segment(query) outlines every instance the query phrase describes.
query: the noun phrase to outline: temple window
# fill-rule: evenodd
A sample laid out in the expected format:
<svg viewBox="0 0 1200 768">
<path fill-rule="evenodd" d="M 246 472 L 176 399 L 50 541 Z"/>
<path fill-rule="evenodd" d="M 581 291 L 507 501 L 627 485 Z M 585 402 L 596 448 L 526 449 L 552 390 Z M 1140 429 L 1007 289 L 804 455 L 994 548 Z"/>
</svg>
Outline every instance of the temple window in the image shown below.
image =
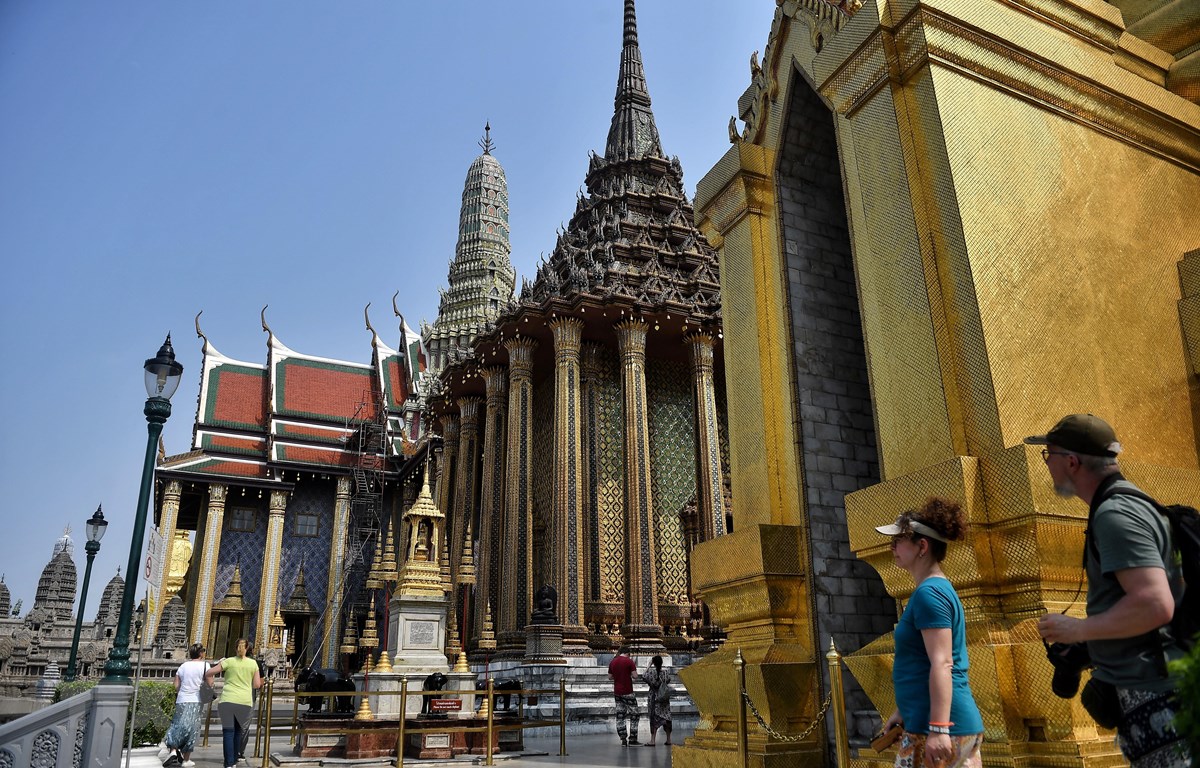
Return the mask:
<svg viewBox="0 0 1200 768">
<path fill-rule="evenodd" d="M 231 513 L 229 527 L 230 531 L 238 531 L 251 532 L 255 530 L 256 524 L 256 510 L 251 507 L 233 507 Z"/>
<path fill-rule="evenodd" d="M 294 520 L 294 534 L 299 537 L 314 537 L 318 535 L 319 529 L 319 516 L 314 513 L 302 512 L 296 514 Z"/>
</svg>

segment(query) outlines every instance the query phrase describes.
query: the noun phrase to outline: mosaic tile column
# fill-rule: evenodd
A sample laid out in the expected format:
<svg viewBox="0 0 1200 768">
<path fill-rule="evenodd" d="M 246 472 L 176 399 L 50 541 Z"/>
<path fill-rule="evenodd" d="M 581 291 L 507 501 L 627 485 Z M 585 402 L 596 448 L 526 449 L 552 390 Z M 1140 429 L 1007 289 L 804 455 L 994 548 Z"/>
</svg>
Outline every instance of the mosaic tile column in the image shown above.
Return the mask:
<svg viewBox="0 0 1200 768">
<path fill-rule="evenodd" d="M 174 546 L 181 491 L 181 484 L 176 480 L 170 480 L 164 488 L 160 508 L 158 530 L 163 542 L 162 564 L 160 578 L 157 587 L 158 603 L 148 621 L 143 636 L 149 638 L 157 637 L 157 628 L 161 618 L 163 609 L 168 599 L 167 592 L 172 553 Z"/>
<path fill-rule="evenodd" d="M 193 612 L 190 637 L 192 642 L 207 642 L 208 626 L 214 599 L 214 588 L 217 572 L 217 559 L 219 554 L 227 490 L 227 486 L 220 484 L 212 484 L 208 486 L 209 498 L 205 518 L 205 530 L 203 542 L 203 550 L 199 566 L 196 594 L 193 603 Z"/>
<path fill-rule="evenodd" d="M 626 530 L 627 612 L 624 634 L 635 653 L 662 652 L 662 630 L 658 616 L 654 524 L 645 366 L 647 324 L 639 320 L 627 320 L 616 325 L 624 401 Z"/>
<path fill-rule="evenodd" d="M 509 356 L 507 454 L 508 460 L 505 468 L 504 541 L 501 558 L 500 605 L 495 614 L 499 629 L 497 638 L 500 656 L 523 656 L 525 639 L 523 630 L 529 618 L 533 598 L 532 573 L 532 519 L 533 387 L 532 383 L 533 355 L 538 343 L 533 339 L 517 336 L 503 342 Z"/>
<path fill-rule="evenodd" d="M 478 506 L 476 493 L 477 485 L 476 481 L 480 459 L 479 430 L 483 399 L 478 397 L 463 397 L 456 400 L 459 410 L 459 434 L 458 465 L 455 480 L 454 513 L 450 519 L 451 530 L 450 547 L 452 583 L 454 587 L 452 604 L 459 624 L 465 623 L 464 604 L 469 588 L 458 583 L 460 565 L 465 551 L 468 521 L 473 520 Z M 460 635 L 465 649 L 470 626 L 460 626 Z"/>
<path fill-rule="evenodd" d="M 590 653 L 587 644 L 583 607 L 583 574 L 584 552 L 583 544 L 584 468 L 582 460 L 580 394 L 580 357 L 583 323 L 575 318 L 560 318 L 549 323 L 555 346 L 554 478 L 553 512 L 557 537 L 555 556 L 556 589 L 558 593 L 558 617 L 564 628 L 563 649 L 566 655 L 586 655 Z"/>
<path fill-rule="evenodd" d="M 458 472 L 457 460 L 459 444 L 459 418 L 457 414 L 448 414 L 442 417 L 442 426 L 443 448 L 442 455 L 437 467 L 437 480 L 434 498 L 439 509 L 448 517 L 452 517 L 454 498 L 454 474 Z M 452 548 L 454 543 L 443 538 Z"/>
<path fill-rule="evenodd" d="M 273 617 L 278 598 L 278 587 L 285 516 L 289 493 L 283 490 L 273 490 L 270 496 L 266 543 L 261 574 L 258 607 L 255 626 L 255 648 L 259 651 L 266 648 L 270 622 Z"/>
<path fill-rule="evenodd" d="M 599 438 L 598 409 L 596 383 L 601 374 L 600 354 L 603 348 L 594 341 L 582 344 L 581 365 L 582 377 L 581 381 L 582 393 L 581 417 L 583 421 L 583 464 L 585 468 L 584 493 L 584 561 L 585 622 L 589 627 L 602 620 L 599 606 L 592 605 L 601 601 L 600 550 L 600 529 L 598 495 L 599 471 L 597 442 Z"/>
<path fill-rule="evenodd" d="M 344 573 L 351 501 L 351 479 L 347 476 L 337 478 L 331 540 L 323 634 L 322 640 L 324 664 L 325 668 L 336 668 L 339 660 L 340 622 L 344 584 Z"/>
<path fill-rule="evenodd" d="M 709 333 L 697 332 L 688 335 L 685 339 L 688 345 L 694 379 L 697 429 L 698 496 L 701 525 L 701 542 L 725 534 L 725 511 L 721 469 L 717 410 L 713 376 L 714 372 L 713 358 L 715 341 Z"/>
<path fill-rule="evenodd" d="M 503 541 L 503 522 L 506 424 L 507 416 L 507 370 L 501 366 L 489 366 L 480 370 L 485 382 L 486 401 L 482 469 L 482 484 L 480 504 L 480 546 L 476 552 L 478 580 L 474 610 L 473 635 L 477 636 L 483 626 L 487 605 L 494 611 L 498 608 L 500 569 L 499 543 Z"/>
</svg>

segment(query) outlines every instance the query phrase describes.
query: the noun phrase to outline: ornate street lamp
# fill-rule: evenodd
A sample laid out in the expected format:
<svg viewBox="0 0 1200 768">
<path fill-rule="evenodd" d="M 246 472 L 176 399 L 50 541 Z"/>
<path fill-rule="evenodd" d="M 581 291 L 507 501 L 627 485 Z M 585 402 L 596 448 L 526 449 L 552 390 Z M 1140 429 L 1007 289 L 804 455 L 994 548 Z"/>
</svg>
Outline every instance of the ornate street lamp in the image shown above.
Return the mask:
<svg viewBox="0 0 1200 768">
<path fill-rule="evenodd" d="M 103 516 L 101 505 L 97 509 L 85 525 L 87 539 L 85 546 L 86 558 L 86 566 L 73 638 L 67 669 L 66 681 L 70 682 L 76 680 L 77 670 L 77 654 L 85 606 L 93 561 L 100 548 L 100 543 L 108 524 Z"/>
<path fill-rule="evenodd" d="M 130 668 L 129 633 L 134 604 L 149 502 L 151 496 L 155 460 L 159 439 L 164 425 L 171 413 L 170 399 L 177 389 L 183 369 L 182 365 L 176 362 L 169 333 L 155 358 L 144 361 L 145 381 L 148 397 L 143 411 L 148 423 L 148 440 L 136 513 L 120 613 L 114 640 L 105 669 L 103 684 L 130 685 Z"/>
</svg>

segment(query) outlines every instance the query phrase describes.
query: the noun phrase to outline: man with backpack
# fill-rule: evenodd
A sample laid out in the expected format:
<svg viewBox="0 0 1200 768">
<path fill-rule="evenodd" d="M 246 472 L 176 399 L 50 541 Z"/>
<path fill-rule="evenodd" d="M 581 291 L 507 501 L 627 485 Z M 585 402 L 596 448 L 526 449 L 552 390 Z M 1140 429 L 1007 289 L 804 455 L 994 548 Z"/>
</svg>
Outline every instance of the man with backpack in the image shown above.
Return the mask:
<svg viewBox="0 0 1200 768">
<path fill-rule="evenodd" d="M 1181 768 L 1192 765 L 1185 743 L 1174 727 L 1177 682 L 1168 672 L 1167 663 L 1181 657 L 1190 638 L 1177 638 L 1170 632 L 1184 585 L 1172 532 L 1172 522 L 1160 505 L 1122 477 L 1116 458 L 1122 449 L 1111 426 L 1092 414 L 1075 414 L 1064 417 L 1047 434 L 1026 438 L 1026 443 L 1046 446 L 1041 453 L 1059 496 L 1079 498 L 1090 506 L 1083 561 L 1088 581 L 1086 619 L 1051 613 L 1039 619 L 1039 632 L 1046 641 L 1058 644 L 1085 644 L 1094 672 L 1082 695 L 1083 704 L 1100 725 L 1117 728 L 1121 750 L 1134 768 Z"/>
</svg>

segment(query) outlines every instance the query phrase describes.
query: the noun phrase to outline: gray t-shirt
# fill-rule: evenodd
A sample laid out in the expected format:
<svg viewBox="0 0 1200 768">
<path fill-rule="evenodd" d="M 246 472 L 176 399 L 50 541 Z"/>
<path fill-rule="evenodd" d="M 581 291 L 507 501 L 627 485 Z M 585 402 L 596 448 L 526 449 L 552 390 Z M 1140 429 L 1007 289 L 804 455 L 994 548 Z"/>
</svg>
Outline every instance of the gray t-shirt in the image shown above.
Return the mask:
<svg viewBox="0 0 1200 768">
<path fill-rule="evenodd" d="M 1087 561 L 1088 592 L 1086 613 L 1090 616 L 1110 610 L 1125 594 L 1115 575 L 1117 571 L 1139 567 L 1157 567 L 1165 569 L 1177 606 L 1182 592 L 1182 579 L 1179 566 L 1175 561 L 1169 521 L 1147 502 L 1127 495 L 1115 495 L 1105 500 L 1097 509 L 1090 527 L 1092 546 Z M 1156 635 L 1130 638 L 1088 641 L 1088 649 L 1095 667 L 1094 675 L 1101 680 L 1122 687 L 1156 691 L 1169 690 L 1174 687 L 1163 671 L 1163 648 Z M 1183 652 L 1172 643 L 1166 649 L 1168 661 L 1183 656 Z M 1135 488 L 1128 481 L 1118 480 L 1113 488 Z"/>
</svg>

